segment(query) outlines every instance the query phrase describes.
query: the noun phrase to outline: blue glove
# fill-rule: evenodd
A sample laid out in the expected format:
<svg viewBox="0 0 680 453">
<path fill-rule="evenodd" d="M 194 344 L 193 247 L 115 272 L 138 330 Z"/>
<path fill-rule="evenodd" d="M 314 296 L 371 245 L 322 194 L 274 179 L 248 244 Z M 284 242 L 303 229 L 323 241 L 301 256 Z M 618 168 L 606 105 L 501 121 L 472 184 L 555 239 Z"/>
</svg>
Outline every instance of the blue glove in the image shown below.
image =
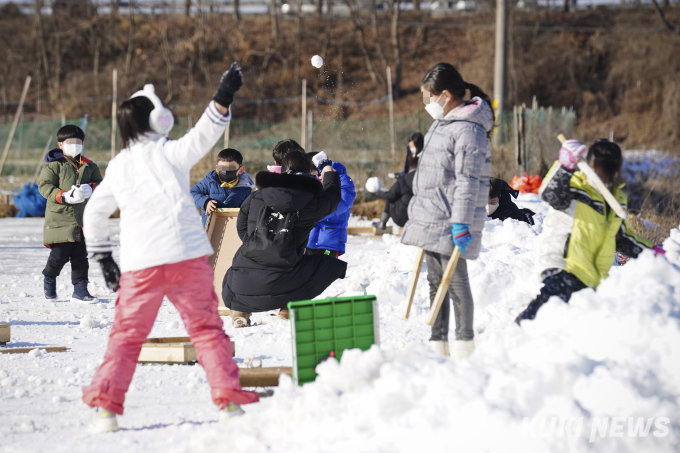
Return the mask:
<svg viewBox="0 0 680 453">
<path fill-rule="evenodd" d="M 473 237 L 470 233 L 468 224 L 452 223 L 452 238 L 454 245 L 458 247 L 461 253 L 465 253 L 468 245 L 473 241 Z"/>
</svg>

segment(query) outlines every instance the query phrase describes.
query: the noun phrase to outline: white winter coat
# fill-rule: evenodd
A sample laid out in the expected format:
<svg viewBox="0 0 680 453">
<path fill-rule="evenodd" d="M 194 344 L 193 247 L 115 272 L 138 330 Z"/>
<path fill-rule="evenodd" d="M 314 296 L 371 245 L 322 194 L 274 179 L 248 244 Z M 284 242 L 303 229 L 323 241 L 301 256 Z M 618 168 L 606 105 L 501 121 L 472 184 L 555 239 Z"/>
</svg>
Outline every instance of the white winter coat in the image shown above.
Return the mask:
<svg viewBox="0 0 680 453">
<path fill-rule="evenodd" d="M 177 141 L 154 133 L 148 133 L 139 138 L 110 161 L 103 180 L 94 192 L 84 212 L 84 234 L 89 254 L 111 251 L 107 218 L 120 208 L 120 264 L 121 272 L 134 271 L 211 255 L 213 251 L 201 223 L 200 216 L 189 193 L 191 168 L 216 144 L 229 123 L 230 114 L 222 117 L 212 101 L 193 129 Z"/>
</svg>

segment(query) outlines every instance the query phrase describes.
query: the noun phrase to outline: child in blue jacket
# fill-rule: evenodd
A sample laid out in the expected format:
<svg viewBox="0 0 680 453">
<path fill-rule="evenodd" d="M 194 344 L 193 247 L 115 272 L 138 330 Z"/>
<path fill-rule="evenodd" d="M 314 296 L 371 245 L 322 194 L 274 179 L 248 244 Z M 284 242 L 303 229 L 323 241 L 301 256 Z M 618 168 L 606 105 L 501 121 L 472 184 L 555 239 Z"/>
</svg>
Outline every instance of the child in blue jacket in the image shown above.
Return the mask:
<svg viewBox="0 0 680 453">
<path fill-rule="evenodd" d="M 345 245 L 347 241 L 347 230 L 351 207 L 356 196 L 354 184 L 343 165 L 337 162 L 331 162 L 323 151 L 319 153 L 307 153 L 310 160 L 312 174 L 321 174 L 320 169 L 330 164 L 339 175 L 341 183 L 341 201 L 336 211 L 315 224 L 314 228 L 310 233 L 306 254 L 325 254 L 336 258 L 345 253 Z"/>
<path fill-rule="evenodd" d="M 196 207 L 201 209 L 202 222 L 204 226 L 209 215 L 217 208 L 239 208 L 252 192 L 254 185 L 254 181 L 245 171 L 242 154 L 237 150 L 229 148 L 221 151 L 218 155 L 215 170 L 208 173 L 205 178 L 195 185 L 190 191 L 195 203 Z"/>
</svg>

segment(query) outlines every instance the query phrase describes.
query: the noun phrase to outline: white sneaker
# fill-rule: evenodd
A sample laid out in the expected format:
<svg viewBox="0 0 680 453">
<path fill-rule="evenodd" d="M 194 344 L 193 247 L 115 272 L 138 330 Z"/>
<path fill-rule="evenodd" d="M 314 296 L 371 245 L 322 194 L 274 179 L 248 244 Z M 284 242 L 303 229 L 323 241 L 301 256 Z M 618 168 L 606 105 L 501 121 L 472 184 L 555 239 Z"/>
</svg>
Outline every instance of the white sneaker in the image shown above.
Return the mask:
<svg viewBox="0 0 680 453">
<path fill-rule="evenodd" d="M 444 356 L 449 356 L 449 342 L 447 341 L 429 341 L 429 345 L 431 349 L 432 350 L 437 353 Z"/>
<path fill-rule="evenodd" d="M 451 351 L 451 356 L 454 358 L 466 358 L 470 356 L 474 352 L 475 348 L 474 340 L 454 340 Z"/>
<path fill-rule="evenodd" d="M 100 408 L 95 408 L 94 417 L 89 427 L 89 431 L 92 433 L 99 433 L 114 432 L 119 429 L 117 422 L 116 413 Z"/>
<path fill-rule="evenodd" d="M 243 415 L 245 413 L 241 407 L 233 402 L 229 402 L 225 408 L 219 411 L 218 420 L 223 421 L 231 419 L 231 418 Z"/>
</svg>

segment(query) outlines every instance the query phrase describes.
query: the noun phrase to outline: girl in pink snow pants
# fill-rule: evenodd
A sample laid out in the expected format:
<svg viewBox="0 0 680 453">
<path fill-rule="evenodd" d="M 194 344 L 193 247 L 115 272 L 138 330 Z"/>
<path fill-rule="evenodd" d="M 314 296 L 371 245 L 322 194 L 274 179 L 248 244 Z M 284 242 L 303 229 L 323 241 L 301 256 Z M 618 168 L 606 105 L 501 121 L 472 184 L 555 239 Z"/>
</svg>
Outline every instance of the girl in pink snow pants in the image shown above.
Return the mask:
<svg viewBox="0 0 680 453">
<path fill-rule="evenodd" d="M 152 328 L 165 295 L 175 305 L 196 348 L 198 360 L 205 370 L 214 401 L 221 409 L 220 418 L 242 414 L 240 404 L 258 401 L 257 393 L 241 390 L 238 368 L 232 357 L 232 349 L 217 310 L 218 300 L 213 287 L 213 271 L 206 258 L 213 252 L 189 192 L 190 170 L 220 139 L 231 118 L 228 108 L 243 81 L 240 69 L 235 63 L 222 76 L 218 90 L 194 128 L 178 140 L 169 140 L 167 136 L 174 124 L 172 113 L 163 106 L 152 85 L 148 85 L 120 105 L 118 113 L 122 150 L 108 165 L 105 177 L 85 208 L 83 229 L 90 257 L 100 263 L 108 288 L 118 292 L 115 318 L 103 363 L 97 371 L 91 385 L 83 388 L 83 402 L 97 409 L 91 428 L 101 432 L 118 430 L 116 414 L 122 414 L 125 396 L 133 376 L 141 348 Z M 120 269 L 113 259 L 108 218 L 120 208 Z"/>
</svg>

